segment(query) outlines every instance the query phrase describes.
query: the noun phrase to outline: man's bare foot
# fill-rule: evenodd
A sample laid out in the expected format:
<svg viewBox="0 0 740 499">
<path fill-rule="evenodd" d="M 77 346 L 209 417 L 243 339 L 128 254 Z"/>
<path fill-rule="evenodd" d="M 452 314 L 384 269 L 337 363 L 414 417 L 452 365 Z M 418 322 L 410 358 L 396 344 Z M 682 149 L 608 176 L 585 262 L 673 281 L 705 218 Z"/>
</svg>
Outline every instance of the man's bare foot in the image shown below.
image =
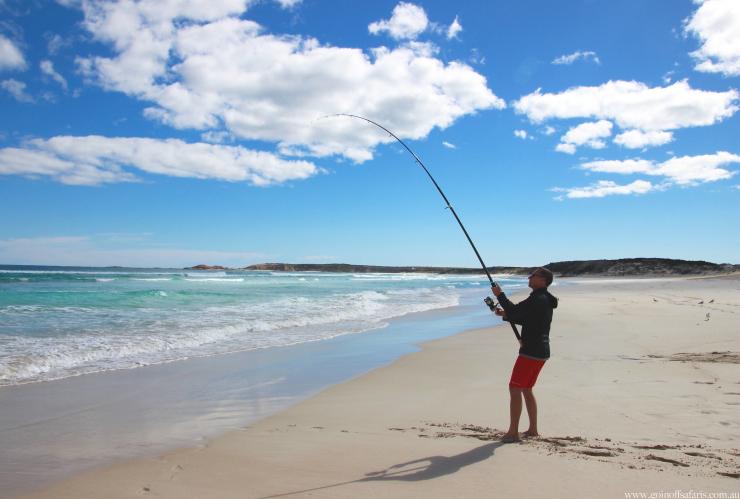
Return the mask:
<svg viewBox="0 0 740 499">
<path fill-rule="evenodd" d="M 540 436 L 538 432 L 533 430 L 528 430 L 522 433 L 522 437 L 527 438 L 539 437 Z"/>
<path fill-rule="evenodd" d="M 518 434 L 511 434 L 507 433 L 501 438 L 501 442 L 504 443 L 512 443 L 519 442 L 521 441 Z"/>
</svg>

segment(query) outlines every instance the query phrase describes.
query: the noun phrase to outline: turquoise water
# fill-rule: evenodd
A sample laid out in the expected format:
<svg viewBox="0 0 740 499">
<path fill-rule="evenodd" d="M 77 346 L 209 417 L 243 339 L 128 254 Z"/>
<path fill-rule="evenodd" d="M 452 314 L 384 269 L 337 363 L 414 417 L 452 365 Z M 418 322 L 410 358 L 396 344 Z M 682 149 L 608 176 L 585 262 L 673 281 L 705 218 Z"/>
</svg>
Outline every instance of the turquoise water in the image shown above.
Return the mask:
<svg viewBox="0 0 740 499">
<path fill-rule="evenodd" d="M 464 300 L 479 300 L 486 294 L 487 280 L 484 276 L 420 274 L 365 274 L 309 272 L 289 273 L 246 271 L 227 271 L 221 272 L 160 269 L 40 267 L 0 266 L 0 386 L 56 379 L 88 373 L 117 369 L 127 369 L 188 358 L 318 341 L 346 334 L 359 333 L 385 327 L 391 319 L 412 313 L 457 306 Z M 500 279 L 510 287 L 524 286 L 521 279 Z"/>
</svg>

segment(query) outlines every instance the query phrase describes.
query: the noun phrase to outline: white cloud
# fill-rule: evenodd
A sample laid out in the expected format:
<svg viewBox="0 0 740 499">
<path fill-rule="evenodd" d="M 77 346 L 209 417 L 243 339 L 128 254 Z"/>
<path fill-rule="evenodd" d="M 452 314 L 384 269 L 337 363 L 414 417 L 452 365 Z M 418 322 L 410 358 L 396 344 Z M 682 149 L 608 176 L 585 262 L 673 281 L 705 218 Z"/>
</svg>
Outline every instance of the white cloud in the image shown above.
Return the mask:
<svg viewBox="0 0 740 499">
<path fill-rule="evenodd" d="M 138 180 L 127 168 L 134 168 L 150 173 L 169 176 L 232 181 L 245 181 L 255 185 L 266 185 L 307 178 L 323 171 L 312 163 L 305 161 L 288 161 L 270 153 L 251 150 L 242 147 L 197 143 L 188 143 L 173 139 L 161 140 L 145 138 L 112 138 L 97 136 L 76 137 L 68 136 L 58 136 L 47 140 L 37 139 L 30 140 L 22 147 L 0 149 L 0 175 L 21 175 L 33 177 L 47 176 L 62 183 L 76 185 L 97 185 L 105 183 L 128 182 Z"/>
<path fill-rule="evenodd" d="M 390 20 L 383 20 L 371 23 L 368 27 L 370 34 L 377 34 L 387 32 L 393 39 L 413 39 L 426 30 L 429 24 L 428 18 L 423 8 L 412 3 L 404 2 L 400 2 L 394 8 Z"/>
<path fill-rule="evenodd" d="M 619 185 L 612 181 L 601 180 L 589 186 L 584 187 L 566 188 L 556 188 L 552 191 L 565 193 L 555 198 L 561 200 L 564 198 L 574 199 L 585 198 L 600 198 L 613 195 L 645 194 L 656 188 L 650 182 L 642 180 L 637 180 L 629 184 L 623 185 Z"/>
<path fill-rule="evenodd" d="M 550 126 L 546 126 L 542 131 L 543 134 L 547 136 L 554 134 L 556 131 L 556 129 L 554 127 Z"/>
<path fill-rule="evenodd" d="M 26 68 L 26 62 L 22 52 L 11 40 L 0 34 L 0 70 L 22 70 Z"/>
<path fill-rule="evenodd" d="M 424 138 L 433 128 L 445 129 L 459 117 L 485 109 L 506 107 L 504 102 L 490 91 L 483 76 L 461 62 L 446 63 L 434 57 L 428 44 L 407 44 L 391 49 L 381 47 L 366 53 L 360 49 L 326 46 L 311 38 L 267 34 L 259 24 L 238 17 L 248 2 L 244 1 L 174 4 L 146 0 L 135 3 L 84 3 L 85 25 L 96 39 L 111 46 L 114 56 L 78 58 L 78 67 L 89 78 L 109 90 L 120 91 L 151 104 L 144 115 L 179 129 L 191 128 L 204 132 L 225 127 L 236 138 L 276 142 L 281 153 L 318 156 L 341 155 L 358 162 L 371 159 L 374 146 L 390 141 L 387 135 L 356 119 L 316 119 L 332 113 L 361 114 L 383 123 L 404 139 Z M 403 11 L 414 5 L 401 3 L 394 9 Z"/>
<path fill-rule="evenodd" d="M 47 49 L 50 55 L 56 55 L 61 49 L 67 46 L 71 45 L 71 41 L 57 34 L 52 34 L 47 36 Z"/>
<path fill-rule="evenodd" d="M 653 191 L 665 190 L 673 186 L 687 187 L 732 178 L 737 172 L 722 167 L 740 162 L 740 155 L 722 151 L 709 155 L 673 157 L 663 162 L 656 162 L 639 158 L 624 160 L 603 160 L 587 162 L 580 165 L 582 169 L 594 172 L 629 175 L 640 174 L 664 178 L 657 186 L 645 180 L 636 180 L 629 184 L 621 185 L 612 181 L 602 180 L 585 187 L 561 188 L 554 188 L 553 191 L 563 193 L 555 199 L 604 197 L 611 195 L 644 194 Z"/>
<path fill-rule="evenodd" d="M 658 165 L 654 174 L 666 176 L 673 182 L 680 185 L 691 185 L 728 179 L 737 173 L 719 167 L 730 164 L 740 163 L 740 156 L 723 151 L 710 155 L 674 157 Z"/>
<path fill-rule="evenodd" d="M 44 60 L 40 62 L 40 68 L 42 72 L 50 77 L 59 84 L 66 90 L 68 86 L 66 79 L 54 69 L 52 62 L 48 60 Z"/>
<path fill-rule="evenodd" d="M 514 132 L 513 132 L 516 137 L 522 139 L 527 139 L 528 137 L 528 133 L 524 130 L 514 130 Z"/>
<path fill-rule="evenodd" d="M 485 65 L 486 61 L 485 56 L 481 55 L 480 50 L 476 48 L 472 48 L 469 56 L 467 60 L 472 64 L 479 65 Z"/>
<path fill-rule="evenodd" d="M 446 141 L 443 141 L 442 143 L 444 147 L 451 149 L 457 149 L 457 147 L 456 145 Z"/>
<path fill-rule="evenodd" d="M 559 93 L 542 93 L 540 89 L 515 101 L 514 106 L 517 113 L 524 114 L 534 123 L 541 123 L 550 119 L 594 118 L 612 120 L 622 129 L 659 130 L 669 130 L 687 127 L 711 125 L 733 115 L 738 108 L 737 102 L 740 94 L 734 89 L 723 92 L 705 91 L 691 88 L 687 81 L 679 81 L 669 86 L 651 88 L 642 83 L 634 81 L 610 81 L 599 86 L 591 87 L 575 87 Z"/>
<path fill-rule="evenodd" d="M 614 142 L 625 147 L 634 149 L 649 146 L 656 146 L 663 145 L 672 141 L 673 140 L 673 136 L 672 132 L 651 130 L 646 132 L 639 130 L 629 130 L 616 136 Z"/>
<path fill-rule="evenodd" d="M 446 35 L 447 39 L 451 39 L 456 38 L 463 29 L 461 24 L 459 20 L 457 15 L 448 28 Z"/>
<path fill-rule="evenodd" d="M 580 59 L 586 60 L 590 60 L 596 63 L 596 64 L 600 64 L 600 61 L 596 53 L 592 51 L 577 51 L 567 55 L 563 55 L 558 57 L 552 61 L 552 64 L 561 65 L 570 65 Z"/>
<path fill-rule="evenodd" d="M 209 143 L 215 143 L 219 144 L 227 142 L 231 136 L 227 132 L 223 131 L 209 131 L 201 134 L 202 140 Z"/>
<path fill-rule="evenodd" d="M 78 7 L 80 3 L 84 0 L 56 0 L 57 3 L 63 6 L 72 8 L 73 7 Z"/>
<path fill-rule="evenodd" d="M 288 9 L 292 8 L 301 3 L 302 0 L 276 0 L 279 5 L 284 9 Z"/>
<path fill-rule="evenodd" d="M 721 73 L 726 76 L 740 76 L 740 3 L 736 0 L 694 0 L 700 5 L 696 12 L 685 22 L 685 32 L 695 36 L 703 43 L 699 49 L 690 54 L 697 62 L 695 69 L 702 72 Z"/>
<path fill-rule="evenodd" d="M 582 168 L 591 171 L 606 173 L 631 174 L 638 173 L 645 173 L 654 170 L 654 164 L 652 161 L 640 159 L 630 159 L 626 160 L 603 160 L 587 162 L 581 165 Z"/>
<path fill-rule="evenodd" d="M 737 173 L 721 167 L 732 164 L 740 163 L 740 156 L 725 151 L 721 151 L 711 155 L 673 157 L 661 163 L 641 159 L 619 160 L 606 160 L 583 163 L 581 167 L 586 170 L 605 173 L 631 174 L 640 173 L 655 176 L 662 176 L 671 184 L 685 186 L 728 179 Z"/>
<path fill-rule="evenodd" d="M 577 146 L 586 146 L 595 149 L 603 149 L 606 145 L 603 139 L 612 135 L 612 122 L 605 120 L 600 121 L 583 123 L 569 129 L 561 138 L 561 142 L 556 148 L 557 151 L 573 154 Z"/>
<path fill-rule="evenodd" d="M 574 154 L 576 151 L 576 146 L 572 144 L 568 143 L 562 143 L 562 142 L 558 144 L 557 145 L 555 149 L 556 151 L 565 153 L 570 154 Z"/>
<path fill-rule="evenodd" d="M 439 47 L 435 44 L 431 42 L 423 42 L 412 40 L 403 43 L 402 47 L 406 48 L 418 56 L 431 58 L 432 57 L 439 53 Z"/>
<path fill-rule="evenodd" d="M 202 263 L 219 264 L 230 266 L 243 266 L 265 257 L 263 253 L 248 251 L 235 251 L 231 252 L 212 250 L 187 249 L 168 247 L 127 246 L 126 240 L 122 241 L 120 237 L 112 238 L 106 235 L 94 235 L 92 236 L 57 236 L 26 238 L 0 239 L 0 261 L 9 264 L 43 265 L 102 266 L 121 265 L 133 267 L 184 267 Z"/>
<path fill-rule="evenodd" d="M 22 82 L 12 79 L 7 79 L 9 80 L 0 81 L 0 88 L 10 93 L 14 98 L 20 102 L 26 102 L 26 103 L 34 101 L 33 97 L 26 92 L 26 84 Z"/>
</svg>

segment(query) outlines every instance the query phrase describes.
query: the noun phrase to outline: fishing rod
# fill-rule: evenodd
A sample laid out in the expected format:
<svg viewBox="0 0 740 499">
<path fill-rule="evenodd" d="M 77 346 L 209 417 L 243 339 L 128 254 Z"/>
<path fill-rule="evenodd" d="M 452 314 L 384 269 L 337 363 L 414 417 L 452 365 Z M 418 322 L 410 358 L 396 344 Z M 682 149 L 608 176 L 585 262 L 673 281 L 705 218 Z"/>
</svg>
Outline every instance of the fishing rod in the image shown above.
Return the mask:
<svg viewBox="0 0 740 499">
<path fill-rule="evenodd" d="M 381 129 L 387 133 L 403 146 L 413 157 L 417 163 L 421 166 L 444 200 L 446 204 L 446 208 L 450 210 L 463 232 L 473 250 L 492 286 L 497 286 L 489 272 L 480 254 L 462 222 L 451 204 L 439 185 L 421 160 L 406 143 L 387 128 L 374 121 L 364 117 L 357 115 L 342 113 L 330 115 L 324 117 L 336 117 L 341 116 L 359 119 L 369 123 Z M 493 312 L 497 305 L 488 296 L 484 301 Z M 509 323 L 517 339 L 521 341 L 521 337 L 517 328 L 512 320 Z"/>
</svg>

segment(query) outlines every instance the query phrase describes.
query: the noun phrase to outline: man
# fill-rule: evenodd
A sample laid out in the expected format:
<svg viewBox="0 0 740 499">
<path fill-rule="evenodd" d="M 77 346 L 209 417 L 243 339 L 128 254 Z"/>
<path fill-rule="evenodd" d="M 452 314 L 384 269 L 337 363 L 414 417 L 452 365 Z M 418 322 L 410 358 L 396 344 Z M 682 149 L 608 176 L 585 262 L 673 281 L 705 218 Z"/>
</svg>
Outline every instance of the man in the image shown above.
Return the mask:
<svg viewBox="0 0 740 499">
<path fill-rule="evenodd" d="M 558 306 L 558 301 L 547 289 L 553 280 L 552 272 L 544 268 L 538 268 L 529 277 L 528 285 L 533 290 L 529 297 L 520 303 L 514 305 L 496 284 L 491 288 L 503 309 L 497 308 L 496 313 L 505 320 L 522 325 L 522 337 L 520 344 L 519 355 L 514 366 L 509 384 L 510 398 L 510 426 L 507 432 L 502 438 L 502 443 L 520 442 L 518 427 L 522 409 L 522 396 L 524 399 L 529 419 L 529 428 L 523 435 L 527 437 L 538 437 L 537 418 L 537 405 L 532 389 L 545 362 L 550 357 L 549 340 L 549 332 L 554 308 Z"/>
</svg>

